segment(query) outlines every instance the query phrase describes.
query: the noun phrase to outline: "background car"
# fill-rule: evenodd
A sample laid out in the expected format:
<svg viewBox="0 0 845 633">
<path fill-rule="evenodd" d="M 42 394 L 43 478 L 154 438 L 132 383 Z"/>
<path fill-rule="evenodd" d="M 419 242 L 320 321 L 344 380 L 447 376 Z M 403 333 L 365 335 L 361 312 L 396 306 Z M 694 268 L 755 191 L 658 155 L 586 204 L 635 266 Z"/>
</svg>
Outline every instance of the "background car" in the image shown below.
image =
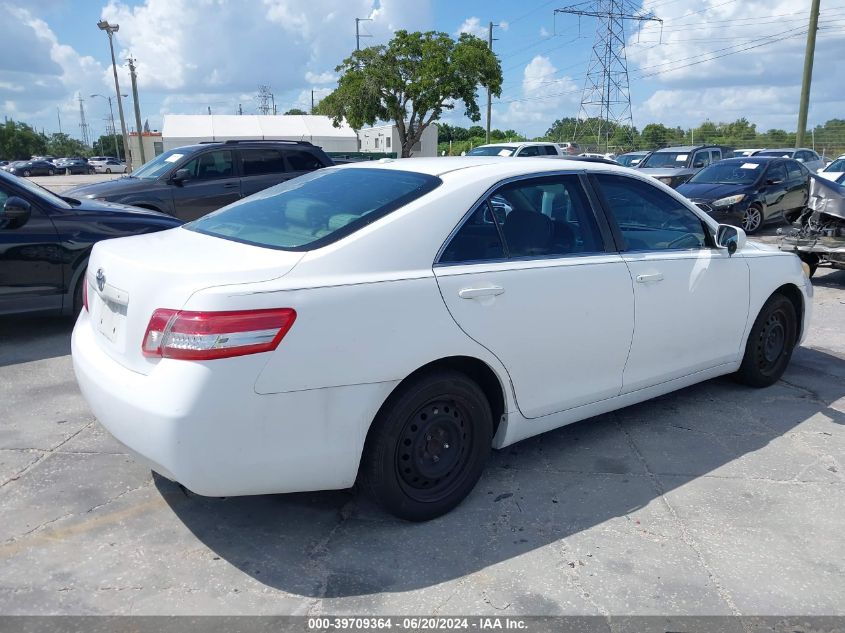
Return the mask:
<svg viewBox="0 0 845 633">
<path fill-rule="evenodd" d="M 786 213 L 804 207 L 808 199 L 810 172 L 806 167 L 794 160 L 758 155 L 749 157 L 728 159 L 715 163 L 700 171 L 687 182 L 678 187 L 678 191 L 719 222 L 741 226 L 748 235 L 757 232 L 766 222 L 777 219 L 784 219 Z"/>
<path fill-rule="evenodd" d="M 616 160 L 620 165 L 628 167 L 635 167 L 650 154 L 650 151 L 636 151 L 623 154 L 616 157 Z"/>
<path fill-rule="evenodd" d="M 733 157 L 747 157 L 755 155 L 764 150 L 761 148 L 755 148 L 757 149 L 749 148 L 745 148 L 743 149 L 735 149 L 733 152 Z"/>
<path fill-rule="evenodd" d="M 169 216 L 147 210 L 89 200 L 81 201 L 57 196 L 29 181 L 0 172 L 0 314 L 34 312 L 71 315 L 78 313 L 81 306 L 83 273 L 93 244 L 102 239 L 141 234 L 177 226 L 182 223 Z"/>
<path fill-rule="evenodd" d="M 616 162 L 616 155 L 610 152 L 606 153 L 590 152 L 583 152 L 577 155 L 581 157 L 592 158 L 601 158 L 612 161 Z"/>
<path fill-rule="evenodd" d="M 727 155 L 729 150 L 720 146 L 712 145 L 702 145 L 700 146 L 679 146 L 656 150 L 638 163 L 637 168 L 643 172 L 674 188 L 689 180 L 695 173 L 713 163 L 723 159 Z"/>
<path fill-rule="evenodd" d="M 793 159 L 803 164 L 812 172 L 816 172 L 824 167 L 824 163 L 820 156 L 815 151 L 805 148 L 778 148 L 774 149 L 768 149 L 762 150 L 754 155 L 759 156 L 765 156 L 787 158 Z"/>
<path fill-rule="evenodd" d="M 95 168 L 84 159 L 80 158 L 68 158 L 59 160 L 54 163 L 58 172 L 66 175 L 87 174 L 91 174 L 95 173 Z"/>
<path fill-rule="evenodd" d="M 835 181 L 845 173 L 845 154 L 843 154 L 822 169 L 815 173 L 819 176 L 830 180 Z"/>
<path fill-rule="evenodd" d="M 71 357 L 81 390 L 98 421 L 157 471 L 202 495 L 229 496 L 347 488 L 358 480 L 388 511 L 409 520 L 428 520 L 454 508 L 476 485 L 491 449 L 720 375 L 735 373 L 744 383 L 762 388 L 779 380 L 808 322 L 812 292 L 797 256 L 747 245 L 741 228 L 719 225 L 689 201 L 639 172 L 603 162 L 459 157 L 410 159 L 320 169 L 169 232 L 99 243 L 92 252 L 86 284 L 89 299 L 74 328 Z"/>
<path fill-rule="evenodd" d="M 559 142 L 555 144 L 564 154 L 569 155 L 576 155 L 582 152 L 582 148 L 578 143 L 574 142 Z"/>
<path fill-rule="evenodd" d="M 468 156 L 491 156 L 514 157 L 523 157 L 564 156 L 568 155 L 568 149 L 559 147 L 561 144 L 546 142 L 504 142 L 481 145 L 477 146 L 465 154 Z"/>
<path fill-rule="evenodd" d="M 110 159 L 108 160 L 94 163 L 93 168 L 96 173 L 104 173 L 108 174 L 115 173 L 125 173 L 127 169 L 126 164 L 116 160 L 117 159 Z"/>
<path fill-rule="evenodd" d="M 56 166 L 50 162 L 42 160 L 19 161 L 8 166 L 6 171 L 14 175 L 27 177 L 32 176 L 53 176 L 57 171 Z"/>
<path fill-rule="evenodd" d="M 186 146 L 164 152 L 133 172 L 129 177 L 78 187 L 67 192 L 69 196 L 125 203 L 164 212 L 184 220 L 193 220 L 237 200 L 284 181 L 333 164 L 331 159 L 318 147 L 304 141 L 227 141 Z"/>
</svg>

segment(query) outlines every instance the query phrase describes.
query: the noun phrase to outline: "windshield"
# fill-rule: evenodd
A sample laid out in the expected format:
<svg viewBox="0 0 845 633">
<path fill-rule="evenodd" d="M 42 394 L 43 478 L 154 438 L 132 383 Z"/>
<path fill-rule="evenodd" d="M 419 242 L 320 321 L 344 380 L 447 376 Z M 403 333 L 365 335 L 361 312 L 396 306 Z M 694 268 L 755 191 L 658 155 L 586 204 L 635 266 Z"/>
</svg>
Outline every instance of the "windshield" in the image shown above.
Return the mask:
<svg viewBox="0 0 845 633">
<path fill-rule="evenodd" d="M 647 158 L 640 163 L 637 167 L 650 168 L 684 168 L 688 160 L 690 152 L 654 152 Z"/>
<path fill-rule="evenodd" d="M 627 166 L 631 166 L 631 165 L 639 162 L 643 159 L 644 155 L 634 154 L 625 154 L 620 156 L 615 159 L 620 165 Z"/>
<path fill-rule="evenodd" d="M 823 171 L 828 172 L 845 172 L 845 158 L 840 158 L 831 162 Z"/>
<path fill-rule="evenodd" d="M 177 148 L 163 153 L 143 165 L 132 173 L 132 177 L 144 179 L 154 180 L 168 172 L 174 165 L 178 161 L 188 153 L 184 148 Z M 108 160 L 108 157 L 103 157 L 103 161 Z"/>
<path fill-rule="evenodd" d="M 471 150 L 466 154 L 469 156 L 512 156 L 514 153 L 516 148 L 504 146 L 480 146 Z"/>
<path fill-rule="evenodd" d="M 765 168 L 758 162 L 728 162 L 722 161 L 713 164 L 697 173 L 688 181 L 689 183 L 710 184 L 753 184 Z"/>
<path fill-rule="evenodd" d="M 12 176 L 2 175 L 0 181 L 5 180 L 12 181 L 20 187 L 44 200 L 48 201 L 53 206 L 65 209 L 71 209 L 72 207 L 69 203 L 46 189 L 25 178 L 17 178 Z"/>
<path fill-rule="evenodd" d="M 788 151 L 780 150 L 770 150 L 758 152 L 755 156 L 768 156 L 773 157 L 792 158 L 792 152 L 787 150 Z"/>
<path fill-rule="evenodd" d="M 189 224 L 184 227 L 205 234 L 259 246 L 287 250 L 309 250 L 329 244 L 360 229 L 376 220 L 426 194 L 441 184 L 440 179 L 430 175 L 391 169 L 357 168 L 335 168 L 316 171 L 270 188 L 228 206 Z"/>
</svg>

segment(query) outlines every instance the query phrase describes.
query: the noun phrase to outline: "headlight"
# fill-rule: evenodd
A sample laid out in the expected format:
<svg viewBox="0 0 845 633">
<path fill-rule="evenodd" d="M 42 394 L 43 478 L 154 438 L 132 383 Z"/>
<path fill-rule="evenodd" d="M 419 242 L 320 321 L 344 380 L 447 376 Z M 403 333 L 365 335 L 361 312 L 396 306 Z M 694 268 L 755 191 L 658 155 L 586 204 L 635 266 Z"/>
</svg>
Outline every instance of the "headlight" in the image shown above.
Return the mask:
<svg viewBox="0 0 845 633">
<path fill-rule="evenodd" d="M 730 196 L 713 201 L 711 204 L 712 207 L 717 208 L 729 206 L 736 204 L 740 202 L 745 198 L 745 194 L 740 194 L 738 195 Z"/>
</svg>

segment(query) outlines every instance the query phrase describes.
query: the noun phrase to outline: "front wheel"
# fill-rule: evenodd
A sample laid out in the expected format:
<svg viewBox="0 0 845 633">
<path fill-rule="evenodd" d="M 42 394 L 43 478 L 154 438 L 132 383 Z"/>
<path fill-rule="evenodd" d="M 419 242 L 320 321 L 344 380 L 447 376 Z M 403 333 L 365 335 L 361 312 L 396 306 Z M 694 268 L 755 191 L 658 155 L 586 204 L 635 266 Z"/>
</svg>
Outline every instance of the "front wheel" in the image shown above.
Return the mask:
<svg viewBox="0 0 845 633">
<path fill-rule="evenodd" d="M 55 175 L 55 171 L 53 170 L 48 170 L 48 176 L 53 176 Z"/>
<path fill-rule="evenodd" d="M 31 175 L 31 171 L 27 170 L 23 172 L 23 175 L 26 177 L 30 177 Z"/>
<path fill-rule="evenodd" d="M 797 338 L 798 327 L 796 310 L 791 301 L 782 294 L 776 293 L 769 298 L 758 315 L 750 332 L 741 366 L 736 375 L 739 381 L 752 387 L 767 387 L 778 381 L 783 374 L 790 360 Z"/>
<path fill-rule="evenodd" d="M 377 502 L 394 515 L 412 521 L 424 521 L 440 516 L 457 506 L 469 493 L 478 481 L 490 452 L 493 433 L 492 413 L 484 393 L 476 383 L 460 372 L 449 370 L 426 374 L 401 387 L 391 397 L 375 420 L 366 444 L 362 464 L 362 480 Z"/>
<path fill-rule="evenodd" d="M 111 174 L 112 172 L 110 168 L 106 168 L 105 173 L 107 174 Z"/>
<path fill-rule="evenodd" d="M 759 230 L 763 223 L 763 212 L 761 207 L 756 204 L 751 204 L 746 210 L 742 219 L 742 227 L 746 234 L 754 234 Z"/>
</svg>

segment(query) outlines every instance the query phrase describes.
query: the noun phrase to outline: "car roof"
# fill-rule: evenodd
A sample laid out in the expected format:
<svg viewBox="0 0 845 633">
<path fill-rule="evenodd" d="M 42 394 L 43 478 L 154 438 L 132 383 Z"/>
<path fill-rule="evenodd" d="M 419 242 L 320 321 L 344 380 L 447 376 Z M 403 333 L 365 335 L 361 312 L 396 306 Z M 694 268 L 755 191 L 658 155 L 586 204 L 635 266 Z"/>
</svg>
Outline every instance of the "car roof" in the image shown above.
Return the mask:
<svg viewBox="0 0 845 633">
<path fill-rule="evenodd" d="M 556 145 L 556 143 L 541 141 L 520 141 L 516 142 L 508 142 L 492 143 L 480 145 L 475 147 L 520 147 L 524 145 Z"/>
<path fill-rule="evenodd" d="M 692 145 L 690 146 L 677 146 L 662 148 L 653 151 L 656 153 L 663 152 L 691 152 L 698 149 L 714 147 L 712 148 L 717 148 L 720 146 L 714 145 Z"/>
<path fill-rule="evenodd" d="M 638 150 L 634 151 L 626 152 L 618 156 L 622 156 L 639 155 L 644 155 L 652 152 L 649 150 Z"/>
<path fill-rule="evenodd" d="M 807 151 L 812 151 L 805 148 L 766 148 L 760 151 L 775 152 L 792 153 L 798 151 L 806 150 Z"/>
<path fill-rule="evenodd" d="M 438 177 L 452 172 L 472 170 L 480 175 L 495 173 L 505 177 L 535 173 L 565 171 L 620 170 L 631 174 L 631 170 L 609 162 L 567 158 L 547 158 L 537 157 L 513 159 L 509 157 L 487 156 L 464 156 L 458 157 L 409 158 L 397 159 L 382 159 L 377 161 L 359 162 L 335 167 L 335 169 L 349 169 L 370 168 L 399 170 L 426 174 Z"/>
<path fill-rule="evenodd" d="M 754 156 L 740 157 L 736 157 L 725 159 L 711 164 L 715 165 L 725 163 L 766 163 L 785 159 L 783 157 L 775 156 L 768 156 L 752 155 Z"/>
</svg>

